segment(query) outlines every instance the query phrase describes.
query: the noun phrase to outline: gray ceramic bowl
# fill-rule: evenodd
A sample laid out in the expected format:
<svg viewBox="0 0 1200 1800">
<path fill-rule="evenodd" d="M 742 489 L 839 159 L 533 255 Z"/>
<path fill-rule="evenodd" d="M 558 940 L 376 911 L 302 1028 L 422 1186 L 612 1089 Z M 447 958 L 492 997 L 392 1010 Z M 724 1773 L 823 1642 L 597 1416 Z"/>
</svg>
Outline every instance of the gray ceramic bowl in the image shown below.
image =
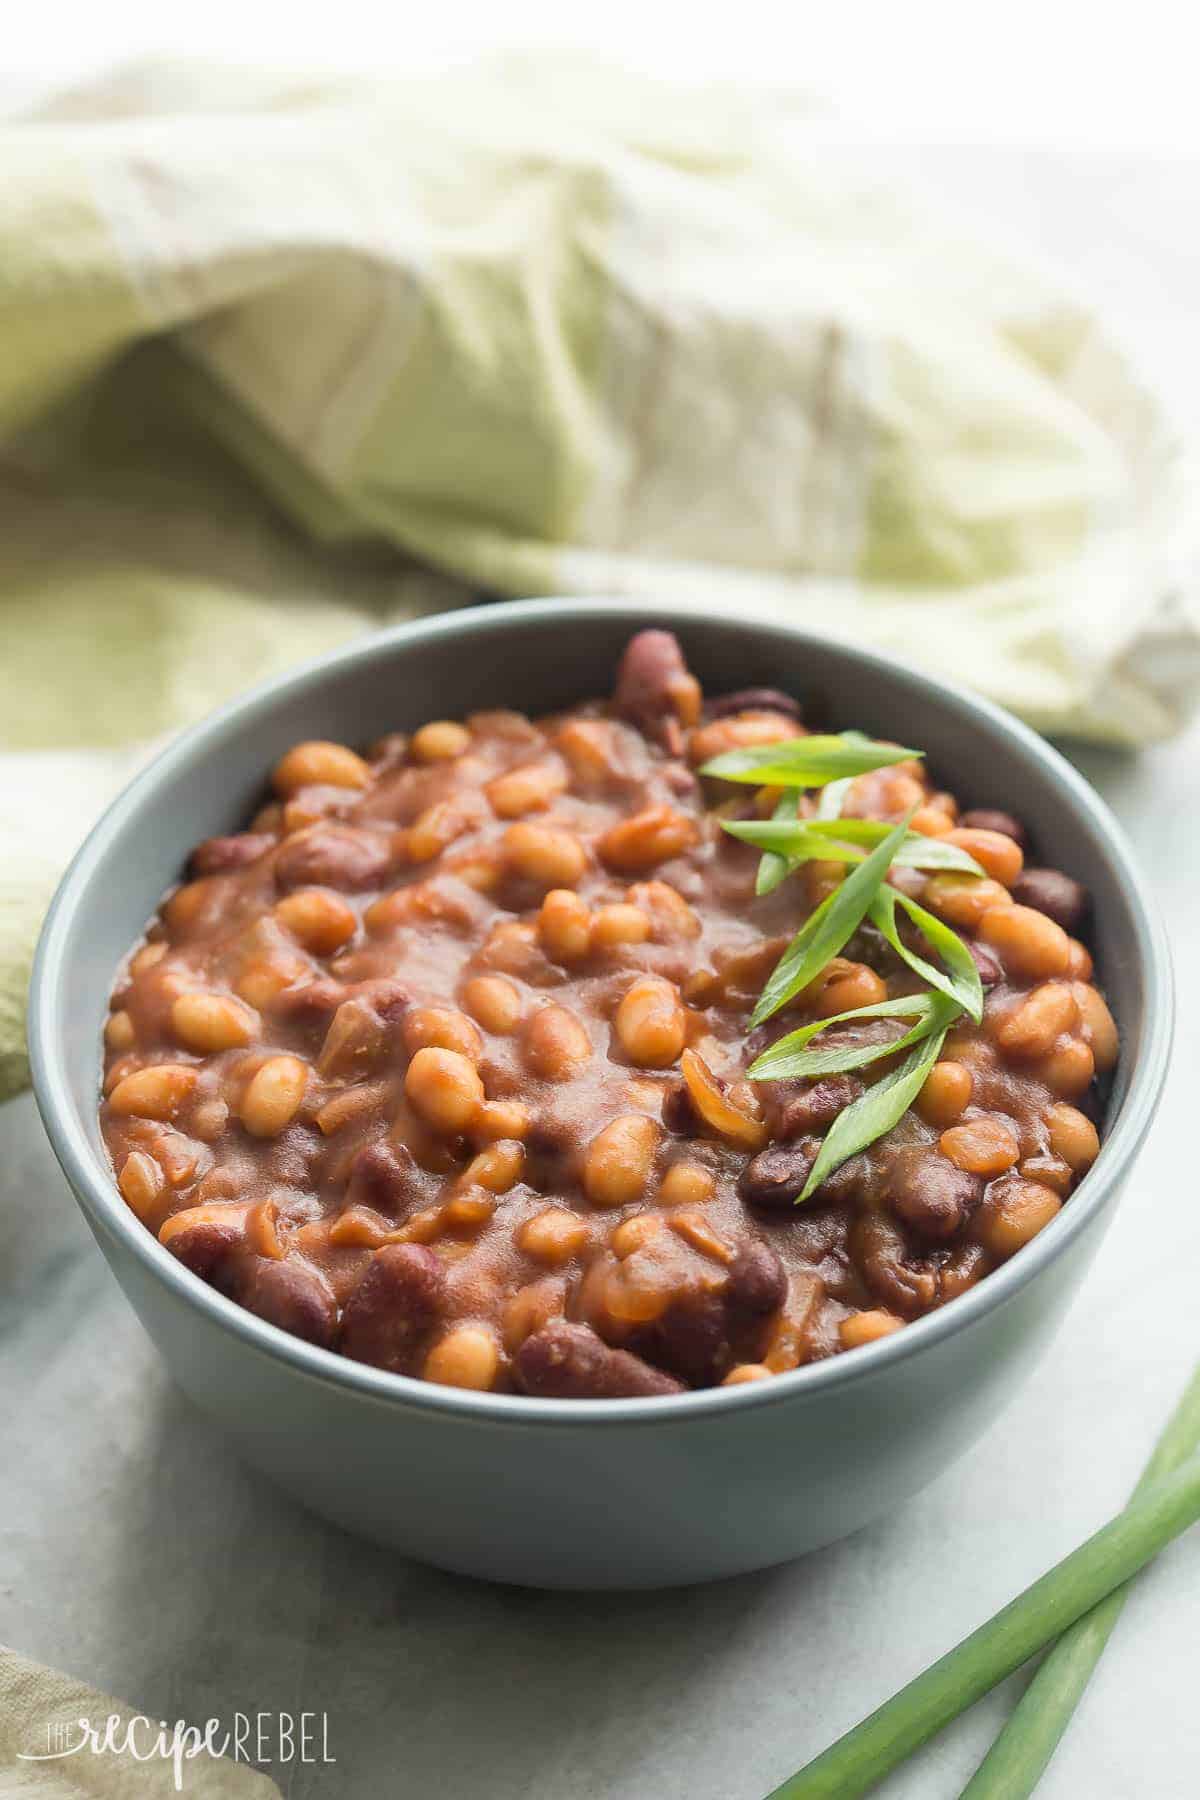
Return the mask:
<svg viewBox="0 0 1200 1800">
<path fill-rule="evenodd" d="M 55 1151 L 106 1258 L 182 1389 L 224 1428 L 250 1460 L 318 1513 L 419 1559 L 489 1578 L 543 1586 L 624 1587 L 685 1583 L 770 1565 L 849 1533 L 913 1495 L 970 1445 L 1015 1394 L 1054 1334 L 1099 1245 L 1162 1090 L 1170 1045 L 1173 995 L 1165 937 L 1118 826 L 1084 781 L 1044 741 L 996 709 L 875 656 L 817 640 L 784 626 L 625 603 L 548 601 L 481 608 L 438 617 L 367 639 L 258 690 L 183 735 L 127 789 L 92 832 L 61 885 L 42 936 L 31 991 L 30 1038 L 38 1103 Z M 390 1375 L 309 1346 L 244 1311 L 195 1278 L 140 1225 L 114 1188 L 96 1123 L 102 1022 L 114 969 L 199 839 L 243 824 L 275 759 L 297 738 L 326 737 L 362 744 L 387 730 L 499 703 L 539 712 L 607 689 L 627 636 L 651 622 L 676 629 L 699 679 L 712 692 L 768 682 L 796 692 L 812 714 L 921 746 L 945 781 L 973 804 L 1017 810 L 1047 854 L 1094 890 L 1100 969 L 1122 1031 L 1123 1053 L 1101 1157 L 1061 1214 L 1025 1251 L 964 1296 L 885 1341 L 765 1382 L 668 1398 L 577 1403 L 463 1392 Z"/>
</svg>

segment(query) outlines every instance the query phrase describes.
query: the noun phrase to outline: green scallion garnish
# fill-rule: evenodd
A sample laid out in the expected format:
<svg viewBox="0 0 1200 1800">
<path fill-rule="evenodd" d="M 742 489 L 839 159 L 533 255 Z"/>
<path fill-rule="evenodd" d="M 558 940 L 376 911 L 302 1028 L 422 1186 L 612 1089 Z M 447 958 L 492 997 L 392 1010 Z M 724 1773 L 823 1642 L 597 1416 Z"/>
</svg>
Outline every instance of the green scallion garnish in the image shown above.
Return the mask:
<svg viewBox="0 0 1200 1800">
<path fill-rule="evenodd" d="M 892 1129 L 917 1096 L 955 1020 L 964 1013 L 979 1023 L 984 1005 L 979 971 L 965 943 L 945 924 L 886 880 L 893 865 L 926 871 L 952 870 L 978 877 L 986 872 L 961 848 L 910 830 L 911 812 L 895 827 L 877 820 L 841 818 L 841 810 L 852 782 L 860 775 L 913 758 L 920 753 L 847 732 L 836 736 L 811 736 L 730 752 L 704 764 L 702 775 L 786 789 L 769 820 L 725 820 L 728 835 L 762 850 L 755 893 L 766 895 L 809 860 L 848 864 L 850 872 L 804 922 L 770 975 L 751 1014 L 751 1029 L 761 1025 L 812 984 L 868 917 L 896 953 L 934 992 L 897 999 L 801 1027 L 764 1051 L 748 1070 L 754 1081 L 806 1078 L 853 1069 L 908 1051 L 905 1059 L 841 1112 L 826 1135 L 798 1202 L 807 1199 L 838 1166 Z M 810 1040 L 837 1024 L 890 1016 L 913 1021 L 899 1037 L 882 1043 L 842 1043 L 809 1048 Z M 938 961 L 919 954 L 902 938 L 895 917 L 899 905 Z M 799 789 L 822 788 L 815 819 L 799 819 Z"/>
<path fill-rule="evenodd" d="M 902 1064 L 872 1086 L 859 1098 L 840 1112 L 822 1141 L 820 1150 L 798 1199 L 804 1202 L 843 1163 L 881 1137 L 897 1123 L 914 1101 L 941 1051 L 949 1027 L 944 1023 L 933 1034 L 915 1045 Z"/>
<path fill-rule="evenodd" d="M 919 753 L 903 747 L 878 743 L 854 732 L 831 735 L 813 735 L 727 752 L 701 766 L 700 774 L 735 782 L 792 788 L 818 788 L 835 779 L 850 778 L 915 758 Z"/>
<path fill-rule="evenodd" d="M 920 994 L 895 998 L 810 1022 L 772 1044 L 746 1070 L 751 1081 L 809 1078 L 845 1072 L 894 1055 L 951 1022 L 960 1009 L 942 995 Z M 915 1023 L 901 1036 L 876 1042 L 851 1042 L 813 1049 L 808 1048 L 813 1038 L 838 1025 L 891 1017 L 912 1019 Z"/>
<path fill-rule="evenodd" d="M 896 850 L 908 831 L 907 816 L 885 838 L 811 914 L 779 961 L 765 985 L 751 1017 L 752 1028 L 765 1021 L 814 980 L 832 958 L 840 952 L 866 916 Z"/>
</svg>

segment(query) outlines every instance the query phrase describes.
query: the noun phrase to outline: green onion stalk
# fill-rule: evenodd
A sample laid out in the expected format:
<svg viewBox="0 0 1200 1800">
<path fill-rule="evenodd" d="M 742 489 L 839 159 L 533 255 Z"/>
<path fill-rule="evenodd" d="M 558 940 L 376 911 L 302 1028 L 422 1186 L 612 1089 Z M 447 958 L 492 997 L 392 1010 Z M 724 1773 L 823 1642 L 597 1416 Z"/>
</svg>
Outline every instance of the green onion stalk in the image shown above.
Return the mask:
<svg viewBox="0 0 1200 1800">
<path fill-rule="evenodd" d="M 930 1738 L 1049 1643 L 1061 1638 L 1063 1648 L 1047 1660 L 1045 1685 L 1036 1679 L 967 1791 L 972 1799 L 1017 1800 L 1031 1791 L 1061 1735 L 1119 1613 L 1126 1583 L 1165 1546 L 1200 1517 L 1200 1370 L 1165 1433 L 1139 1487 L 1127 1508 L 1002 1610 L 814 1760 L 774 1790 L 767 1800 L 852 1800 L 870 1790 Z"/>
</svg>

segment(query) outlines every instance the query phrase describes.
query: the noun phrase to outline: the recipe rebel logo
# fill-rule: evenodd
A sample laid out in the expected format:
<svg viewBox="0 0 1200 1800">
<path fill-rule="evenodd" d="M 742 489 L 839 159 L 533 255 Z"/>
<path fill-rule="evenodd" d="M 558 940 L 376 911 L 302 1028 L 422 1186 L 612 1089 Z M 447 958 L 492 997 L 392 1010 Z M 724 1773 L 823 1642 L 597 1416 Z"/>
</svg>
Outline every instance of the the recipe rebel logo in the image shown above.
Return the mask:
<svg viewBox="0 0 1200 1800">
<path fill-rule="evenodd" d="M 296 1713 L 282 1712 L 235 1713 L 230 1723 L 211 1717 L 200 1728 L 183 1721 L 154 1720 L 139 1714 L 126 1718 L 116 1712 L 98 1721 L 84 1717 L 45 1723 L 45 1749 L 17 1752 L 19 1761 L 55 1762 L 82 1754 L 124 1759 L 137 1763 L 164 1762 L 171 1766 L 175 1792 L 183 1792 L 185 1765 L 202 1756 L 211 1759 L 227 1758 L 262 1769 L 299 1764 L 335 1765 L 337 1759 L 330 1751 L 327 1714 L 304 1710 Z"/>
</svg>

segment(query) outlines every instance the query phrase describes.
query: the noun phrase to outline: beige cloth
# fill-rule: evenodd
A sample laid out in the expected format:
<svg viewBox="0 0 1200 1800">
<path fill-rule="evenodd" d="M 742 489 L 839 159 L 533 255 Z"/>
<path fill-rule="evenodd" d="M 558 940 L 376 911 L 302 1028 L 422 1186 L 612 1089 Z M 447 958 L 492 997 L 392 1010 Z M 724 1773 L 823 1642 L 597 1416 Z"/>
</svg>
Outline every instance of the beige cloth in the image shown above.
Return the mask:
<svg viewBox="0 0 1200 1800">
<path fill-rule="evenodd" d="M 180 1793 L 192 1800 L 279 1800 L 279 1788 L 266 1774 L 223 1756 L 185 1755 L 180 1761 L 178 1787 L 174 1757 L 153 1753 L 160 1721 L 145 1721 L 130 1708 L 66 1674 L 53 1671 L 0 1646 L 0 1800 L 163 1800 Z M 93 1750 L 82 1722 L 116 1749 Z M 140 1755 L 130 1753 L 128 1734 L 135 1720 L 133 1743 Z M 166 1722 L 173 1750 L 175 1721 Z M 202 1732 L 204 1722 L 184 1722 Z"/>
</svg>

